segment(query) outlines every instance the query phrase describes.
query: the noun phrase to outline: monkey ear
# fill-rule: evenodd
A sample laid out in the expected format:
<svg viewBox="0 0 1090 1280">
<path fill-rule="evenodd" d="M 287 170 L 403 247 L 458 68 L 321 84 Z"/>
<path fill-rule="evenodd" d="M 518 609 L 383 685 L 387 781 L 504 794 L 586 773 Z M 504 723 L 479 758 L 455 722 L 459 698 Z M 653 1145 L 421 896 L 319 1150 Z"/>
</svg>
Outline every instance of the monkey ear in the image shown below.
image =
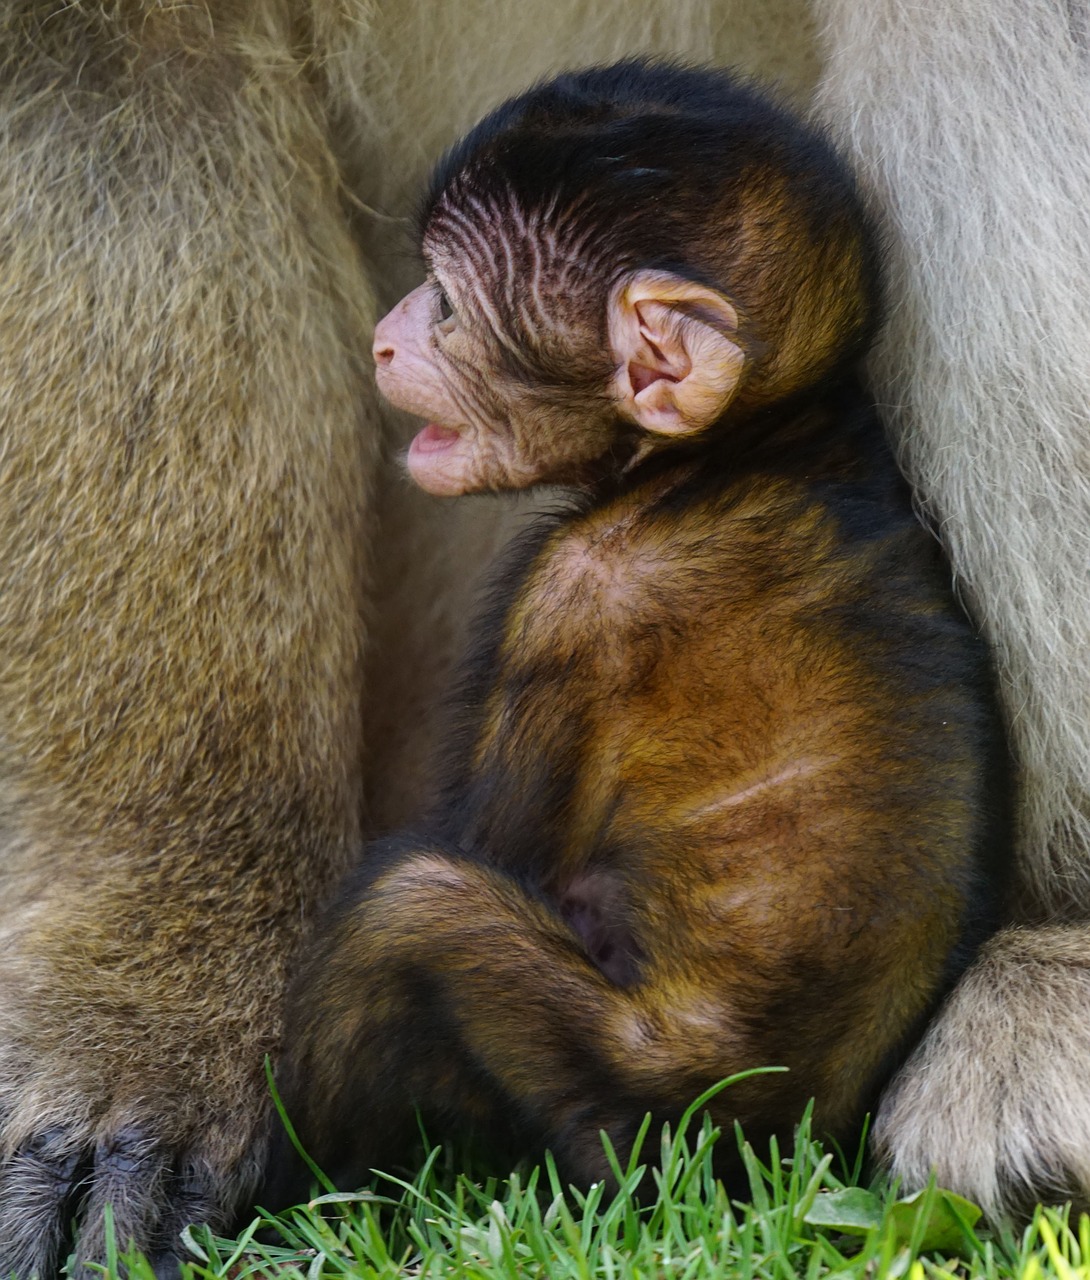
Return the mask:
<svg viewBox="0 0 1090 1280">
<path fill-rule="evenodd" d="M 699 432 L 721 416 L 737 389 L 745 362 L 745 354 L 737 342 L 738 314 L 732 303 L 716 290 L 668 272 L 640 270 L 620 281 L 611 295 L 608 311 L 609 340 L 618 369 L 611 386 L 626 415 L 649 433 L 680 436 Z"/>
</svg>

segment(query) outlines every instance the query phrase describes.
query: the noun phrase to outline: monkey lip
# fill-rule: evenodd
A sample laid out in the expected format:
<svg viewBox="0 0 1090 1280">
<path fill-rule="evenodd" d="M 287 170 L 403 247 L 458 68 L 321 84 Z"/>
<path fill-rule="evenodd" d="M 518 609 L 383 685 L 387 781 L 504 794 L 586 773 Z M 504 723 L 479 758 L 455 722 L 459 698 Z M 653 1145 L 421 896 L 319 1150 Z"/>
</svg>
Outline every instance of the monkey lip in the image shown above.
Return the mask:
<svg viewBox="0 0 1090 1280">
<path fill-rule="evenodd" d="M 431 453 L 440 452 L 450 449 L 461 437 L 457 430 L 429 422 L 414 438 L 410 446 L 410 454 Z"/>
</svg>

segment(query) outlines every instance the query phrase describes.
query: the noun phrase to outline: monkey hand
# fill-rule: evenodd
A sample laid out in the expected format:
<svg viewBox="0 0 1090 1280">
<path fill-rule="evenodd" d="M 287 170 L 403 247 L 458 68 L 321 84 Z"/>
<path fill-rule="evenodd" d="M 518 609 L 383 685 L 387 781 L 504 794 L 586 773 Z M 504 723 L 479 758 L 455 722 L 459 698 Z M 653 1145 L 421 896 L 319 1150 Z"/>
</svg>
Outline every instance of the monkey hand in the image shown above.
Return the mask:
<svg viewBox="0 0 1090 1280">
<path fill-rule="evenodd" d="M 107 1262 L 110 1235 L 122 1251 L 132 1243 L 150 1256 L 159 1272 L 177 1270 L 177 1235 L 190 1221 L 224 1225 L 258 1178 L 265 1132 L 264 1056 L 274 1041 L 285 941 L 283 928 L 225 927 L 224 917 L 178 907 L 173 919 L 149 922 L 142 894 L 106 893 L 96 884 L 93 908 L 64 909 L 72 894 L 41 895 L 10 916 L 0 944 L 0 1275 L 50 1280 L 75 1246 L 74 1275 L 91 1274 L 90 1266 Z"/>
<path fill-rule="evenodd" d="M 977 1201 L 993 1219 L 1028 1210 L 1035 1201 L 1074 1199 L 1081 1208 L 1090 1207 L 1090 1105 L 1086 1097 L 1086 1067 L 1090 1059 L 1090 925 L 1023 927 L 1002 931 L 986 945 L 883 1098 L 874 1132 L 877 1149 L 908 1187 L 924 1185 L 933 1170 L 939 1183 Z"/>
</svg>

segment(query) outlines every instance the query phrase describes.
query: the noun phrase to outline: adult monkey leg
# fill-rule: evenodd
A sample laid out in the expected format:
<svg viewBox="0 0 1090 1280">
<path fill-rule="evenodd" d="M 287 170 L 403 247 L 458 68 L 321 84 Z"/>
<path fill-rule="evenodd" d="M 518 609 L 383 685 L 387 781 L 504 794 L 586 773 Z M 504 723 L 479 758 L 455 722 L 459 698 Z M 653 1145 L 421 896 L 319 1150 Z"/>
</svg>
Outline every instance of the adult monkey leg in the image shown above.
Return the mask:
<svg viewBox="0 0 1090 1280">
<path fill-rule="evenodd" d="M 79 1214 L 78 1265 L 104 1261 L 107 1204 L 120 1242 L 171 1255 L 178 1229 L 193 1218 L 222 1223 L 256 1179 L 267 1103 L 262 1058 L 277 1045 L 280 994 L 290 954 L 320 891 L 347 861 L 359 829 L 362 559 L 374 423 L 366 417 L 370 295 L 345 223 L 323 115 L 293 53 L 297 33 L 277 8 L 225 4 L 214 22 L 202 6 L 6 4 L 0 17 L 0 390 L 3 416 L 0 485 L 0 1274 L 51 1276 L 68 1250 L 68 1223 Z"/>
<path fill-rule="evenodd" d="M 845 141 L 890 230 L 892 315 L 872 369 L 905 465 L 941 533 L 965 593 L 996 651 L 1021 780 L 1015 926 L 993 939 L 937 1020 L 881 1109 L 876 1134 L 896 1173 L 917 1184 L 936 1166 L 943 1180 L 998 1213 L 1040 1196 L 1072 1195 L 1090 1202 L 1090 1111 L 1085 1084 L 1090 1064 L 1090 712 L 1090 595 L 1085 588 L 1090 531 L 1090 361 L 1090 320 L 1085 303 L 1090 286 L 1090 10 L 1084 0 L 993 0 L 969 6 L 814 0 L 826 26 L 827 65 L 818 108 Z"/>
</svg>

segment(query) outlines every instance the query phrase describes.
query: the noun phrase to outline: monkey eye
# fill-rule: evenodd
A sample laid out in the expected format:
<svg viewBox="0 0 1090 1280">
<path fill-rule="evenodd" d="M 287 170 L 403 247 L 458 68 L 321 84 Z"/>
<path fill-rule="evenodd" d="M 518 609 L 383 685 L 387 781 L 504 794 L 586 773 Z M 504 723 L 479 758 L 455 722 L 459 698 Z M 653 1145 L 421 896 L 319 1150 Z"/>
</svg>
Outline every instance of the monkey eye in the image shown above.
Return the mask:
<svg viewBox="0 0 1090 1280">
<path fill-rule="evenodd" d="M 438 326 L 442 332 L 449 333 L 455 326 L 455 313 L 449 298 L 443 289 L 437 286 L 437 304 Z"/>
</svg>

